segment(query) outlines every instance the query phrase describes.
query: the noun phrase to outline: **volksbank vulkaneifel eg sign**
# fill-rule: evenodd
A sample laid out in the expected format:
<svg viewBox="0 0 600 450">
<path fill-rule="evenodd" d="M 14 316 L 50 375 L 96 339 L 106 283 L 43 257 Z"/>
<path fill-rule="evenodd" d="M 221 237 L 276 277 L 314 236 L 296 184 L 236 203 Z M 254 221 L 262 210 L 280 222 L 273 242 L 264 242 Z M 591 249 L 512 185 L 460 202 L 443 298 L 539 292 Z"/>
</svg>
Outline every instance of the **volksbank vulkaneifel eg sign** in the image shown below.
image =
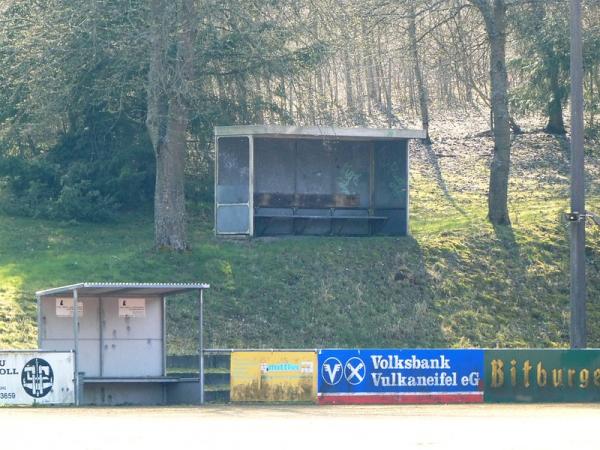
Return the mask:
<svg viewBox="0 0 600 450">
<path fill-rule="evenodd" d="M 318 351 L 318 395 L 319 403 L 326 404 L 371 403 L 462 403 L 483 401 L 483 380 L 484 352 L 480 350 L 428 349 L 374 349 L 352 350 L 327 349 Z"/>
</svg>

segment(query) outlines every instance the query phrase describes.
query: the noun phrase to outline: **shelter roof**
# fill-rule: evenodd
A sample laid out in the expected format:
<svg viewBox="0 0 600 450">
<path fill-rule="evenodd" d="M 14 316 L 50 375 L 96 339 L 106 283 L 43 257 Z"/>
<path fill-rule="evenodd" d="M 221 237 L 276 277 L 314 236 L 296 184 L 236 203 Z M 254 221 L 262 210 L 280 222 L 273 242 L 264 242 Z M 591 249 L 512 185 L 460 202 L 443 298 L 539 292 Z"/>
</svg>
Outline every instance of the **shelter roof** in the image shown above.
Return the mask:
<svg viewBox="0 0 600 450">
<path fill-rule="evenodd" d="M 323 126 L 304 127 L 272 125 L 240 125 L 236 126 L 219 126 L 215 127 L 215 137 L 240 136 L 246 136 L 250 135 L 259 137 L 300 138 L 310 138 L 352 140 L 385 140 L 408 139 L 422 139 L 426 137 L 424 130 L 418 129 L 388 129 L 366 128 L 346 128 Z"/>
<path fill-rule="evenodd" d="M 36 293 L 36 297 L 57 296 L 71 293 L 77 289 L 78 297 L 86 297 L 113 296 L 117 295 L 122 296 L 164 296 L 202 289 L 207 289 L 211 287 L 207 284 L 203 283 L 130 283 L 108 282 L 104 283 L 100 282 L 84 282 L 76 284 L 70 285 L 38 291 Z"/>
</svg>

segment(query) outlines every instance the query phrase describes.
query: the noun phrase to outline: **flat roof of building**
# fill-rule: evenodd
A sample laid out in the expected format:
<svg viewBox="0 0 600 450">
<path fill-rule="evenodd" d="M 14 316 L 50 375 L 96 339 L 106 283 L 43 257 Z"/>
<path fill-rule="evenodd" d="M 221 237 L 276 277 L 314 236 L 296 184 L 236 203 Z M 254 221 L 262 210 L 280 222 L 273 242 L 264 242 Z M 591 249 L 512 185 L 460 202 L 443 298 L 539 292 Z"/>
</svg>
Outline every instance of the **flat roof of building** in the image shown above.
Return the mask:
<svg viewBox="0 0 600 450">
<path fill-rule="evenodd" d="M 144 283 L 94 282 L 83 282 L 76 284 L 70 285 L 38 291 L 36 293 L 36 297 L 57 296 L 72 293 L 77 290 L 78 297 L 99 297 L 104 296 L 108 297 L 117 295 L 125 297 L 130 296 L 160 296 L 171 295 L 196 290 L 210 288 L 209 284 L 201 283 Z"/>
<path fill-rule="evenodd" d="M 300 138 L 338 139 L 353 140 L 385 140 L 408 139 L 422 139 L 426 137 L 424 130 L 418 129 L 392 129 L 364 128 L 344 128 L 325 126 L 302 127 L 294 126 L 268 125 L 237 125 L 235 126 L 217 126 L 214 130 L 216 137 L 246 136 L 250 135 L 259 137 Z"/>
</svg>

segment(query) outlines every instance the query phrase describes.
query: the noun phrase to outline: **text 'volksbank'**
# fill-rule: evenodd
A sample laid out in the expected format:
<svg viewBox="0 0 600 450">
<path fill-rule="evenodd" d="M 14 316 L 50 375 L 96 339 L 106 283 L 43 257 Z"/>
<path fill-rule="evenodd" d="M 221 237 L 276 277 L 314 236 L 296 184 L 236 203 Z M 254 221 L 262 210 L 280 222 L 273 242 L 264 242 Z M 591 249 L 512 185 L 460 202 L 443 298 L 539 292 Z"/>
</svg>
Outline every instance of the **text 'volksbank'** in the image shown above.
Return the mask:
<svg viewBox="0 0 600 450">
<path fill-rule="evenodd" d="M 419 358 L 414 354 L 408 358 L 402 358 L 398 355 L 370 355 L 371 360 L 374 370 L 388 371 L 392 370 L 396 371 L 391 373 L 377 372 L 371 372 L 372 384 L 377 387 L 404 386 L 438 386 L 442 387 L 455 386 L 478 386 L 480 381 L 480 374 L 477 370 L 465 375 L 459 377 L 456 371 L 451 371 L 451 359 L 444 355 L 434 358 Z M 401 371 L 412 371 L 414 370 L 438 370 L 435 372 L 430 372 L 426 375 L 408 375 Z"/>
</svg>

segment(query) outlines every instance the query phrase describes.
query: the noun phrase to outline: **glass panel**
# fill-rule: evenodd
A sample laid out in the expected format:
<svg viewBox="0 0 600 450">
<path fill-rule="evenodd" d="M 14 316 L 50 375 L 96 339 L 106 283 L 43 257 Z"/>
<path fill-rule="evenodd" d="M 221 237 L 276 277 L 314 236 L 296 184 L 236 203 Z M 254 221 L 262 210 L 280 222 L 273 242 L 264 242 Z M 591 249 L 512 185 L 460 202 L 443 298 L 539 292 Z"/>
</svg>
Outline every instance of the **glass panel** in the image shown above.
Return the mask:
<svg viewBox="0 0 600 450">
<path fill-rule="evenodd" d="M 217 233 L 230 233 L 249 234 L 249 207 L 245 205 L 220 205 L 217 209 Z"/>
<path fill-rule="evenodd" d="M 294 141 L 287 139 L 260 139 L 255 139 L 254 148 L 255 188 L 255 194 L 294 194 L 295 190 L 295 153 L 294 149 L 295 145 Z"/>
<path fill-rule="evenodd" d="M 334 152 L 333 143 L 329 141 L 313 140 L 299 140 L 297 144 L 298 145 L 297 158 L 297 194 L 333 194 L 333 188 L 334 182 L 332 169 Z"/>
<path fill-rule="evenodd" d="M 369 207 L 369 183 L 370 161 L 370 143 L 366 142 L 347 142 L 343 141 L 337 143 L 335 147 L 334 172 L 335 182 L 335 194 L 357 196 L 356 206 L 367 208 Z"/>
<path fill-rule="evenodd" d="M 406 170 L 407 166 L 406 151 L 406 141 L 401 141 L 397 142 L 385 142 L 377 143 L 375 147 L 375 193 L 375 208 L 406 208 L 407 198 L 407 187 Z"/>
<path fill-rule="evenodd" d="M 218 203 L 248 203 L 249 199 L 249 138 L 241 137 L 234 138 L 219 138 L 218 143 L 218 181 L 216 194 Z"/>
</svg>

